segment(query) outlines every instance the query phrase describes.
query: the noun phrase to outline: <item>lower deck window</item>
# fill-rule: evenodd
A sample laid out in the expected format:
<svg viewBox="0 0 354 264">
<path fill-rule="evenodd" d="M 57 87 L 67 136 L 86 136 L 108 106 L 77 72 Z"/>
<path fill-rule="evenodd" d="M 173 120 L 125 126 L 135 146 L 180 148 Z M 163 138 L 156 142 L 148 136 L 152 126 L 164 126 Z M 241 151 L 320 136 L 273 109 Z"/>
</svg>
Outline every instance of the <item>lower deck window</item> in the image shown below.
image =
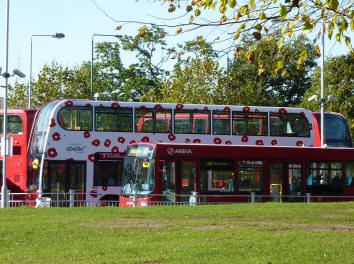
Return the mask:
<svg viewBox="0 0 354 264">
<path fill-rule="evenodd" d="M 121 184 L 122 172 L 122 162 L 120 161 L 113 161 L 111 162 L 96 162 L 94 165 L 94 186 L 120 186 Z"/>
<path fill-rule="evenodd" d="M 308 192 L 313 193 L 338 193 L 342 191 L 342 184 L 343 178 L 342 163 L 338 162 L 310 162 L 309 171 L 308 169 L 307 186 Z"/>
<path fill-rule="evenodd" d="M 234 164 L 232 160 L 203 160 L 201 163 L 201 192 L 233 192 L 234 188 Z"/>
<path fill-rule="evenodd" d="M 249 192 L 258 191 L 262 191 L 263 185 L 263 161 L 245 160 L 240 160 L 239 162 L 238 183 L 239 187 L 239 191 L 251 191 Z"/>
</svg>

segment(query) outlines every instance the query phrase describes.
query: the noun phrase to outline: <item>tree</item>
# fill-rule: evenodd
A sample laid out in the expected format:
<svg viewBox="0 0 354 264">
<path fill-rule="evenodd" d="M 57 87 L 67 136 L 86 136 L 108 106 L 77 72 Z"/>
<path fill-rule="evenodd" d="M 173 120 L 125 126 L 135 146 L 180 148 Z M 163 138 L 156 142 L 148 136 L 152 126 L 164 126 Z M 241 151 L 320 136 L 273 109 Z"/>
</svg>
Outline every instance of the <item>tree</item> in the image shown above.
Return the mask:
<svg viewBox="0 0 354 264">
<path fill-rule="evenodd" d="M 315 60 L 317 56 L 311 42 L 302 35 L 293 40 L 285 43 L 282 54 L 278 54 L 278 42 L 281 37 L 270 40 L 264 40 L 256 45 L 252 39 L 244 39 L 243 46 L 239 48 L 238 53 L 232 64 L 231 70 L 229 74 L 229 86 L 232 88 L 227 90 L 228 104 L 255 105 L 286 106 L 295 106 L 301 102 L 306 91 L 311 88 L 311 72 L 316 65 Z M 298 56 L 305 47 L 308 52 L 308 56 L 306 61 L 302 64 L 298 64 Z M 246 56 L 240 56 L 244 52 L 251 52 L 253 53 L 252 58 L 247 59 Z M 280 69 L 283 74 L 277 74 Z"/>
<path fill-rule="evenodd" d="M 326 104 L 326 111 L 331 111 L 341 113 L 348 121 L 351 131 L 351 135 L 354 136 L 354 74 L 353 76 L 354 68 L 354 53 L 348 53 L 350 54 L 340 56 L 327 58 L 324 69 L 325 73 L 325 99 L 328 95 L 332 95 L 338 99 L 338 102 L 328 101 Z M 307 91 L 304 97 L 304 101 L 299 106 L 307 108 L 313 111 L 320 111 L 320 102 L 309 102 L 308 98 L 316 94 L 318 98 L 321 98 L 320 94 L 321 88 L 321 70 L 318 66 L 312 77 L 312 88 Z"/>
<path fill-rule="evenodd" d="M 221 68 L 217 60 L 217 54 L 212 49 L 210 43 L 205 42 L 200 36 L 195 41 L 191 41 L 179 46 L 180 52 L 172 57 L 173 59 L 177 60 L 172 72 L 168 79 L 165 80 L 161 89 L 161 93 L 157 94 L 152 91 L 143 96 L 142 100 L 148 101 L 189 103 L 202 104 L 217 104 L 223 102 L 220 83 L 223 76 L 223 68 Z"/>
</svg>

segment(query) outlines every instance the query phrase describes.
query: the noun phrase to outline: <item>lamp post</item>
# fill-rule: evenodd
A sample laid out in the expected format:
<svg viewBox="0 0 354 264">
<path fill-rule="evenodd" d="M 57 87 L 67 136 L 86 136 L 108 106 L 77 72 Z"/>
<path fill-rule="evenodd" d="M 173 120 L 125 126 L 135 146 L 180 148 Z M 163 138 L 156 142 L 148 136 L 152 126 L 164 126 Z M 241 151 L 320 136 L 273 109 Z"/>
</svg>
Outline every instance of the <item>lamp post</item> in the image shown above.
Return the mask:
<svg viewBox="0 0 354 264">
<path fill-rule="evenodd" d="M 91 92 L 91 99 L 95 98 L 94 97 L 94 91 L 93 84 L 94 80 L 93 73 L 94 67 L 93 63 L 94 59 L 94 37 L 99 36 L 105 36 L 109 37 L 109 36 L 118 38 L 122 38 L 123 37 L 122 35 L 106 34 L 96 34 L 96 33 L 92 35 L 91 42 L 91 78 L 90 82 Z"/>
<path fill-rule="evenodd" d="M 9 36 L 9 0 L 7 0 L 6 9 L 6 29 L 5 62 L 5 71 L 2 75 L 0 71 L 1 76 L 5 78 L 5 86 L 4 105 L 3 124 L 3 128 L 2 149 L 1 150 L 3 154 L 2 181 L 1 196 L 1 202 L 0 207 L 5 209 L 8 205 L 8 198 L 7 179 L 6 175 L 7 169 L 6 165 L 7 165 L 8 148 L 7 131 L 7 106 L 8 84 L 8 80 L 10 76 L 16 75 L 22 78 L 26 77 L 23 73 L 16 69 L 14 69 L 12 74 L 8 74 L 8 58 Z"/>
<path fill-rule="evenodd" d="M 33 37 L 50 37 L 60 39 L 65 38 L 65 35 L 62 33 L 55 33 L 51 35 L 45 34 L 47 35 L 31 35 L 30 52 L 30 78 L 29 82 L 28 97 L 28 108 L 31 109 L 31 101 L 32 83 L 32 45 L 33 47 L 32 42 Z"/>
</svg>

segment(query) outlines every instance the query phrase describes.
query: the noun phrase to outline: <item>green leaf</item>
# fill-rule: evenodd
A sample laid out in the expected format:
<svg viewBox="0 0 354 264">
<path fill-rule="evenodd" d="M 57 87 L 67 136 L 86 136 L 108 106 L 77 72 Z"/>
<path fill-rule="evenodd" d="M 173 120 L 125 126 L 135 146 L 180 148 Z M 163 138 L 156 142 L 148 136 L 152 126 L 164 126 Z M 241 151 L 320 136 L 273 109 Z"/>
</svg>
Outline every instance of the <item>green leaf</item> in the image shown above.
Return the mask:
<svg viewBox="0 0 354 264">
<path fill-rule="evenodd" d="M 341 42 L 341 36 L 342 34 L 341 33 L 337 33 L 336 35 L 336 39 L 340 44 Z"/>
<path fill-rule="evenodd" d="M 277 67 L 278 69 L 282 69 L 284 64 L 284 62 L 285 61 L 281 60 L 277 62 Z"/>
<path fill-rule="evenodd" d="M 245 5 L 240 8 L 240 12 L 243 14 L 248 14 L 249 10 L 248 5 Z"/>
<path fill-rule="evenodd" d="M 233 8 L 237 5 L 237 1 L 235 0 L 230 0 L 229 5 L 232 9 Z"/>
<path fill-rule="evenodd" d="M 352 53 L 353 51 L 354 53 L 351 43 L 351 39 L 349 37 L 345 37 L 345 42 L 348 47 Z"/>
<path fill-rule="evenodd" d="M 205 0 L 205 4 L 208 6 L 212 4 L 212 0 Z"/>
<path fill-rule="evenodd" d="M 280 16 L 284 19 L 285 19 L 287 15 L 287 11 L 286 6 L 280 4 Z"/>
<path fill-rule="evenodd" d="M 261 13 L 259 16 L 259 19 L 262 20 L 266 20 L 267 18 L 266 14 L 265 13 Z"/>
<path fill-rule="evenodd" d="M 302 29 L 302 30 L 306 32 L 305 33 L 311 32 L 313 28 L 312 24 L 311 23 L 307 21 L 307 23 L 306 21 Z"/>
<path fill-rule="evenodd" d="M 329 0 L 328 4 L 330 9 L 337 10 L 337 9 L 339 5 L 339 4 L 338 0 Z"/>
</svg>

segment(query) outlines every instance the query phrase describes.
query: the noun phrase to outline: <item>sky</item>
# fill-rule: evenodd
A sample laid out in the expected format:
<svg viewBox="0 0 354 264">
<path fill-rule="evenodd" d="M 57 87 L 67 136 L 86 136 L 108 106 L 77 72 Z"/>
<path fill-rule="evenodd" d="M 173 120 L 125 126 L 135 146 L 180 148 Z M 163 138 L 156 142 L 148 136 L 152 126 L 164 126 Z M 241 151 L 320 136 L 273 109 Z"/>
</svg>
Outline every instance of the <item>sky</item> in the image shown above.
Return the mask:
<svg viewBox="0 0 354 264">
<path fill-rule="evenodd" d="M 55 61 L 62 65 L 71 67 L 91 60 L 91 40 L 93 34 L 118 34 L 136 36 L 140 24 L 124 24 L 121 31 L 114 30 L 121 24 L 112 20 L 122 20 L 162 23 L 166 23 L 160 18 L 172 18 L 171 14 L 167 12 L 167 6 L 156 0 L 33 0 L 10 0 L 9 19 L 9 73 L 15 68 L 26 74 L 26 78 L 18 82 L 28 82 L 30 74 L 30 47 L 32 35 L 51 35 L 57 32 L 66 34 L 64 39 L 55 39 L 49 36 L 32 38 L 32 75 L 34 79 L 45 64 L 50 64 Z M 5 67 L 6 27 L 6 0 L 0 0 L 0 66 L 4 71 Z M 171 36 L 166 39 L 169 44 L 182 43 L 193 38 L 201 33 L 211 40 L 220 33 L 217 29 L 208 31 Z M 348 48 L 344 45 L 335 44 L 327 42 L 326 47 L 326 55 L 334 56 L 344 53 L 348 53 Z M 95 43 L 101 41 L 114 41 L 114 37 L 94 37 Z M 123 60 L 129 61 L 133 54 L 124 54 Z M 183 17 L 178 21 L 187 22 L 189 17 Z M 5 79 L 0 77 L 0 85 L 4 85 Z M 17 79 L 10 78 L 10 83 Z M 4 89 L 0 89 L 0 95 L 2 94 Z"/>
</svg>

